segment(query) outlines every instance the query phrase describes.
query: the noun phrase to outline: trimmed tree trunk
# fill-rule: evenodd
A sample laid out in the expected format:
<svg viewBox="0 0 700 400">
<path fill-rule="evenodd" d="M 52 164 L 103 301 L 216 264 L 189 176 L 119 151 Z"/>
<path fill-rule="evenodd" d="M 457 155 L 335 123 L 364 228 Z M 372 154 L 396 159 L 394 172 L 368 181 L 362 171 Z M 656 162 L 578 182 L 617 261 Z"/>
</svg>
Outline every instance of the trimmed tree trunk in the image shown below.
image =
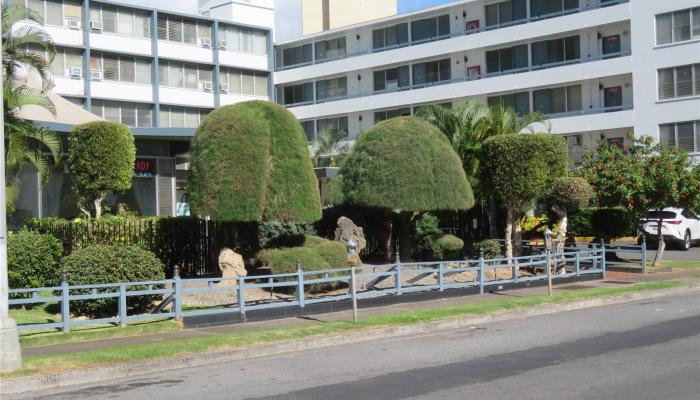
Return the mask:
<svg viewBox="0 0 700 400">
<path fill-rule="evenodd" d="M 489 225 L 489 238 L 493 239 L 497 237 L 496 220 L 496 205 L 492 197 L 489 203 L 489 207 L 487 212 L 487 216 Z"/>
<path fill-rule="evenodd" d="M 385 242 L 386 260 L 390 262 L 392 261 L 393 247 L 393 223 L 392 218 L 391 211 L 389 211 L 384 214 L 385 222 Z"/>
<path fill-rule="evenodd" d="M 568 224 L 568 216 L 566 210 L 556 205 L 555 204 L 552 208 L 559 218 L 558 225 L 557 223 L 558 231 L 556 253 L 562 253 L 564 252 L 566 236 Z"/>
<path fill-rule="evenodd" d="M 411 257 L 411 251 L 414 247 L 411 238 L 411 226 L 413 221 L 410 215 L 405 212 L 399 213 L 399 225 L 398 230 L 399 248 L 400 258 L 403 260 L 409 260 Z"/>
<path fill-rule="evenodd" d="M 513 219 L 514 211 L 512 205 L 508 204 L 507 207 L 507 213 L 505 235 L 505 257 L 509 259 L 513 258 L 513 240 L 512 236 L 513 232 Z"/>
<path fill-rule="evenodd" d="M 522 228 L 521 224 L 522 220 L 522 216 L 520 211 L 516 212 L 518 213 L 514 213 L 515 218 L 513 222 L 514 226 L 514 240 L 515 256 L 517 257 L 521 256 L 523 251 Z"/>
<path fill-rule="evenodd" d="M 658 245 L 656 254 L 653 262 L 653 266 L 659 267 L 661 265 L 664 249 L 665 251 L 665 243 L 663 239 L 662 230 L 663 219 L 659 219 L 657 225 L 657 235 Z"/>
<path fill-rule="evenodd" d="M 97 219 L 101 217 L 102 211 L 102 203 L 106 196 L 106 194 L 102 193 L 98 198 L 94 200 L 95 214 L 95 218 Z"/>
</svg>

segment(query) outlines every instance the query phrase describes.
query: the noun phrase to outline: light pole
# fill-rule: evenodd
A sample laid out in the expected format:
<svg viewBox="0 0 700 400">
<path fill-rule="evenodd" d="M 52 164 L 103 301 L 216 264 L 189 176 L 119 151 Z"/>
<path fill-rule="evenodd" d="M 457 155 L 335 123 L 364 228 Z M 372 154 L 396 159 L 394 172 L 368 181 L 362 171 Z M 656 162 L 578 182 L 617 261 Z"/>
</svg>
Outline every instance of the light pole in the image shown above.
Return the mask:
<svg viewBox="0 0 700 400">
<path fill-rule="evenodd" d="M 0 133 L 3 139 L 0 149 L 0 252 L 0 372 L 7 372 L 15 370 L 21 367 L 21 352 L 19 342 L 19 335 L 15 321 L 10 318 L 9 313 L 9 296 L 8 273 L 7 250 L 6 202 L 5 163 L 4 118 L 4 108 L 2 113 L 0 113 Z M 0 78 L 0 92 L 2 92 L 2 86 L 4 82 Z M 0 66 L 2 59 L 2 54 L 0 51 Z M 0 48 L 2 45 L 2 40 L 0 35 Z M 2 12 L 2 6 L 0 3 L 0 12 Z"/>
<path fill-rule="evenodd" d="M 546 266 L 547 281 L 548 289 L 548 295 L 551 296 L 552 294 L 552 277 L 551 262 L 551 258 L 552 240 L 553 232 L 548 228 L 544 233 L 545 237 Z"/>
</svg>

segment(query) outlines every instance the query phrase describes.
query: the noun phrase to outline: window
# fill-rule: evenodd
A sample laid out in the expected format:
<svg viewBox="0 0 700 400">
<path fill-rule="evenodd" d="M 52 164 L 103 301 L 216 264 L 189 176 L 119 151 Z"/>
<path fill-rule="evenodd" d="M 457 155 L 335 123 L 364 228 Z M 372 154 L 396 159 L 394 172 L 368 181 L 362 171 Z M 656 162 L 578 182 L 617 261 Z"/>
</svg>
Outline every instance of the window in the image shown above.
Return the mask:
<svg viewBox="0 0 700 400">
<path fill-rule="evenodd" d="M 344 37 L 334 39 L 321 41 L 315 43 L 315 56 L 316 60 L 331 60 L 345 57 L 346 53 L 346 38 Z"/>
<path fill-rule="evenodd" d="M 310 63 L 312 62 L 312 44 L 307 44 L 291 48 L 283 49 L 283 65 L 284 67 L 301 64 Z"/>
<path fill-rule="evenodd" d="M 194 45 L 200 45 L 200 38 L 211 38 L 211 26 L 207 23 L 203 21 L 196 21 L 175 16 L 163 15 L 158 15 L 157 27 L 158 39 Z"/>
<path fill-rule="evenodd" d="M 409 66 L 402 66 L 400 67 L 378 71 L 374 71 L 374 91 L 382 91 L 386 90 L 390 91 L 394 91 L 400 88 L 405 88 L 410 86 L 410 77 Z"/>
<path fill-rule="evenodd" d="M 700 95 L 700 64 L 695 64 L 691 65 L 683 66 L 663 69 L 658 70 L 658 88 L 660 100 L 674 98 L 691 96 L 696 95 Z"/>
<path fill-rule="evenodd" d="M 700 7 L 694 7 L 696 8 L 683 10 L 662 14 L 656 15 L 656 44 L 660 45 L 700 38 Z"/>
<path fill-rule="evenodd" d="M 313 88 L 314 86 L 312 82 L 308 82 L 306 83 L 284 87 L 283 92 L 284 105 L 295 104 L 313 102 L 314 98 Z"/>
<path fill-rule="evenodd" d="M 135 127 L 152 127 L 152 104 L 133 103 L 99 100 L 92 100 L 92 111 L 94 114 L 111 121 L 120 122 L 128 126 Z"/>
<path fill-rule="evenodd" d="M 134 35 L 134 23 L 133 12 L 132 10 L 120 9 L 118 12 L 118 33 L 123 35 L 132 36 Z"/>
<path fill-rule="evenodd" d="M 534 110 L 547 114 L 553 114 L 569 112 L 581 111 L 582 107 L 581 88 L 579 84 L 566 87 L 537 90 L 533 91 L 533 100 Z"/>
<path fill-rule="evenodd" d="M 487 102 L 490 107 L 500 106 L 509 107 L 517 112 L 521 116 L 525 115 L 530 112 L 530 97 L 528 92 L 522 92 L 504 95 L 488 97 Z"/>
<path fill-rule="evenodd" d="M 70 76 L 70 70 L 77 68 L 82 70 L 82 50 L 69 48 L 64 48 L 56 47 L 56 53 L 51 65 L 54 76 Z M 40 54 L 45 58 L 49 56 L 41 49 L 36 49 L 35 52 Z"/>
<path fill-rule="evenodd" d="M 200 89 L 208 91 L 210 89 L 204 89 L 203 84 L 205 82 L 212 83 L 212 67 L 208 66 L 199 66 L 192 64 L 187 64 L 175 62 L 163 62 L 159 63 L 160 85 L 176 88 L 183 88 L 196 90 Z"/>
<path fill-rule="evenodd" d="M 302 121 L 300 122 L 305 132 L 308 144 L 309 143 L 313 143 L 315 140 L 315 133 L 314 131 L 315 123 L 312 119 L 307 121 Z"/>
<path fill-rule="evenodd" d="M 408 24 L 406 23 L 399 24 L 384 28 L 373 30 L 373 50 L 379 50 L 388 48 L 399 47 L 408 44 Z"/>
<path fill-rule="evenodd" d="M 347 136 L 348 130 L 348 117 L 335 117 L 322 119 L 317 120 L 317 132 L 328 131 L 333 134 L 337 134 L 341 132 L 345 133 Z"/>
<path fill-rule="evenodd" d="M 415 42 L 433 40 L 445 36 L 449 36 L 450 32 L 450 26 L 449 15 L 441 15 L 443 16 L 429 18 L 411 22 L 411 40 Z"/>
<path fill-rule="evenodd" d="M 102 6 L 102 19 L 103 27 L 102 31 L 108 33 L 117 33 L 117 9 L 113 7 L 106 6 Z"/>
<path fill-rule="evenodd" d="M 578 36 L 572 36 L 570 37 L 536 42 L 532 44 L 532 62 L 533 66 L 540 66 L 567 61 L 577 60 L 580 59 L 580 40 Z"/>
<path fill-rule="evenodd" d="M 660 143 L 669 147 L 676 147 L 684 150 L 688 152 L 700 152 L 700 120 L 696 121 L 683 122 L 659 125 Z"/>
<path fill-rule="evenodd" d="M 604 55 L 611 54 L 615 54 L 620 53 L 621 49 L 621 44 L 620 35 L 618 34 L 616 35 L 607 36 L 602 38 L 602 47 Z"/>
<path fill-rule="evenodd" d="M 255 73 L 255 96 L 268 96 L 268 77 L 266 73 Z"/>
<path fill-rule="evenodd" d="M 374 113 L 375 124 L 385 120 L 401 116 L 411 116 L 411 108 L 399 108 L 401 109 L 386 110 L 382 111 L 378 111 Z"/>
<path fill-rule="evenodd" d="M 529 64 L 527 46 L 525 44 L 508 48 L 490 51 L 486 52 L 487 73 L 494 73 L 503 72 L 515 69 L 527 68 Z"/>
<path fill-rule="evenodd" d="M 347 95 L 347 77 L 339 77 L 330 79 L 318 81 L 316 83 L 316 96 L 317 100 L 323 100 L 344 97 Z"/>
<path fill-rule="evenodd" d="M 604 89 L 604 106 L 606 109 L 611 108 L 618 108 L 622 106 L 622 86 L 617 86 L 615 87 L 609 87 Z"/>
<path fill-rule="evenodd" d="M 485 10 L 486 18 L 486 27 L 493 27 L 501 25 L 506 25 L 512 22 L 525 20 L 527 16 L 526 5 L 526 0 L 513 0 L 495 4 L 487 5 Z"/>
<path fill-rule="evenodd" d="M 46 14 L 45 23 L 49 25 L 54 25 L 61 26 L 64 24 L 63 17 L 63 9 L 62 5 L 60 1 L 46 1 Z"/>
<path fill-rule="evenodd" d="M 577 10 L 579 7 L 579 0 L 531 0 L 531 17 L 545 18 L 555 16 L 564 12 Z"/>
<path fill-rule="evenodd" d="M 428 85 L 436 82 L 450 80 L 451 78 L 450 59 L 442 59 L 444 60 L 439 60 L 421 63 L 413 65 L 413 85 Z"/>
<path fill-rule="evenodd" d="M 102 32 L 142 38 L 150 38 L 150 13 L 143 11 L 124 8 L 120 8 L 108 5 L 103 5 L 96 3 L 90 3 L 90 21 L 99 22 L 103 23 Z"/>
<path fill-rule="evenodd" d="M 146 84 L 151 84 L 151 61 L 146 59 L 141 59 L 125 56 L 120 56 L 109 54 L 102 54 L 98 52 L 92 52 L 90 59 L 90 69 L 93 71 L 102 71 L 102 79 L 125 82 L 132 82 Z"/>
</svg>

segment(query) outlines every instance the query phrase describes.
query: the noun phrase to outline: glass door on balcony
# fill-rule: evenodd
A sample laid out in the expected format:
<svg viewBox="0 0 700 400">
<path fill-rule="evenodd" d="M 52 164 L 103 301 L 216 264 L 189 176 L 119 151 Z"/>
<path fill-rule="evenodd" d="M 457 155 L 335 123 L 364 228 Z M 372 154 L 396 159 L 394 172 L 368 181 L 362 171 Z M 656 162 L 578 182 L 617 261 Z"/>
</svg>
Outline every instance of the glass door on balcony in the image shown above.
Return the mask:
<svg viewBox="0 0 700 400">
<path fill-rule="evenodd" d="M 618 111 L 622 106 L 622 87 L 618 86 L 614 87 L 604 88 L 604 106 L 607 111 Z"/>
<path fill-rule="evenodd" d="M 620 35 L 616 35 L 606 36 L 602 38 L 602 49 L 603 55 L 616 54 L 620 53 L 621 50 Z"/>
</svg>

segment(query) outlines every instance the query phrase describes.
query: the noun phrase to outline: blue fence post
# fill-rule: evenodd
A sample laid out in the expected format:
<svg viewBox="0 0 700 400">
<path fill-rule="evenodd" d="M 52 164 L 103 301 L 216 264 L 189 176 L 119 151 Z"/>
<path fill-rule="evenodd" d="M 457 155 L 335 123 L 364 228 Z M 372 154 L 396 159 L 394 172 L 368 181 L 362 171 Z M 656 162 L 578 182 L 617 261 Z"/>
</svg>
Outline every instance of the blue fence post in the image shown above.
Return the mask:
<svg viewBox="0 0 700 400">
<path fill-rule="evenodd" d="M 298 288 L 297 289 L 298 300 L 299 306 L 303 314 L 303 309 L 305 306 L 304 300 L 305 300 L 304 284 L 304 280 L 301 261 L 297 259 L 296 267 L 297 265 L 297 284 Z"/>
<path fill-rule="evenodd" d="M 575 270 L 576 276 L 580 276 L 580 253 L 577 251 L 575 254 Z"/>
<path fill-rule="evenodd" d="M 642 266 L 642 272 L 647 275 L 647 252 L 646 235 L 642 235 L 641 259 L 642 263 L 641 268 Z"/>
<path fill-rule="evenodd" d="M 70 332 L 70 313 L 69 298 L 70 294 L 69 287 L 69 273 L 64 272 L 61 277 L 61 293 L 62 297 L 61 304 L 62 331 L 65 333 Z"/>
<path fill-rule="evenodd" d="M 119 283 L 119 302 L 118 306 L 120 327 L 127 327 L 127 316 L 126 293 L 126 283 Z"/>
<path fill-rule="evenodd" d="M 595 255 L 598 251 L 598 247 L 596 243 L 591 243 L 591 248 L 592 246 L 594 257 L 593 255 L 591 262 L 592 264 L 592 269 L 594 269 L 594 270 L 598 268 L 598 259 Z M 603 247 L 603 252 L 605 251 Z"/>
<path fill-rule="evenodd" d="M 480 294 L 484 294 L 484 281 L 485 265 L 485 261 L 483 257 L 483 250 L 480 254 L 479 263 L 479 278 Z"/>
<path fill-rule="evenodd" d="M 513 262 L 513 277 L 514 283 L 518 283 L 519 267 L 519 261 L 516 259 L 514 259 Z"/>
<path fill-rule="evenodd" d="M 402 292 L 402 287 L 401 280 L 402 282 L 401 265 L 400 256 L 398 250 L 396 253 L 396 280 L 395 284 L 396 288 L 396 294 L 401 296 Z"/>
<path fill-rule="evenodd" d="M 176 321 L 180 321 L 182 317 L 182 284 L 181 280 L 178 266 L 176 265 L 173 270 L 174 290 L 174 313 Z"/>
<path fill-rule="evenodd" d="M 238 282 L 238 300 L 240 319 L 242 321 L 246 321 L 245 306 L 245 277 L 239 276 L 237 280 Z"/>
<path fill-rule="evenodd" d="M 606 278 L 606 252 L 605 245 L 603 239 L 601 239 L 601 259 L 602 279 L 605 280 Z"/>
<path fill-rule="evenodd" d="M 443 292 L 444 288 L 444 263 L 440 262 L 438 265 L 438 279 L 439 291 Z"/>
</svg>

